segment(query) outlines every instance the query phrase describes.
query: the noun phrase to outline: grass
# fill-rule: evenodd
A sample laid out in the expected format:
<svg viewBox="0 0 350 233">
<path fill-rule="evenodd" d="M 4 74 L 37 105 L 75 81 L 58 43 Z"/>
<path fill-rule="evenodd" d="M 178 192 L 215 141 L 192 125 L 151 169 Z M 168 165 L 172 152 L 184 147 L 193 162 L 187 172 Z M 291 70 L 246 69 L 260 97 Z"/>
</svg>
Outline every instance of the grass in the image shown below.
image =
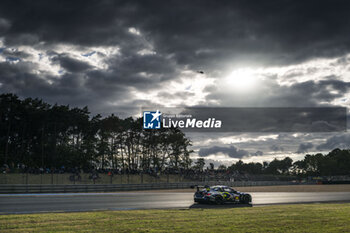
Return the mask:
<svg viewBox="0 0 350 233">
<path fill-rule="evenodd" d="M 174 209 L 164 210 L 141 210 L 119 211 L 106 211 L 71 213 L 56 213 L 13 215 L 0 215 L 0 232 L 299 232 L 350 232 L 350 203 L 345 204 L 319 204 L 285 205 L 265 206 L 250 208 L 210 209 L 200 209 L 178 210 Z"/>
</svg>

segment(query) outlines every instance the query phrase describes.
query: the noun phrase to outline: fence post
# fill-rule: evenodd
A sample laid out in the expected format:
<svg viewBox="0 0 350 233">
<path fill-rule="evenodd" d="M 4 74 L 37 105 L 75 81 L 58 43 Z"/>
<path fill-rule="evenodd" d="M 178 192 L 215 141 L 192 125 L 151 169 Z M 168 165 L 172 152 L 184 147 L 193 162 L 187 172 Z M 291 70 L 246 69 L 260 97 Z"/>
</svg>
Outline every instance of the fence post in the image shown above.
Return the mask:
<svg viewBox="0 0 350 233">
<path fill-rule="evenodd" d="M 141 171 L 141 184 L 143 184 L 143 173 Z"/>
</svg>

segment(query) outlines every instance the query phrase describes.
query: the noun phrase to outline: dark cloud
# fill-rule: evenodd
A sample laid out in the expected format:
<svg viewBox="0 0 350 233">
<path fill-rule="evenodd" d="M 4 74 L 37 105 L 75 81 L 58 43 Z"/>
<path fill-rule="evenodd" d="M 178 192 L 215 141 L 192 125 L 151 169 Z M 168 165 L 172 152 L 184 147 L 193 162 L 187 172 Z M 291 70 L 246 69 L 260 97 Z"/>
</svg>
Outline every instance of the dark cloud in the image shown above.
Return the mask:
<svg viewBox="0 0 350 233">
<path fill-rule="evenodd" d="M 94 88 L 88 89 L 84 84 L 87 80 L 86 75 L 75 73 L 71 74 L 69 73 L 62 75 L 59 78 L 48 75 L 45 76 L 45 79 L 40 76 L 31 73 L 32 70 L 37 68 L 35 64 L 31 63 L 20 63 L 13 65 L 6 62 L 4 63 L 0 63 L 0 83 L 2 83 L 1 92 L 6 93 L 11 92 L 26 97 L 40 98 L 45 97 L 45 100 L 51 103 L 68 104 L 74 106 L 84 106 L 88 105 L 90 109 L 96 110 L 93 112 L 104 111 L 108 100 L 112 98 L 118 98 L 118 96 L 122 96 L 127 99 L 129 95 L 128 89 L 126 87 L 115 85 L 113 89 L 108 93 L 98 90 L 98 85 Z"/>
<path fill-rule="evenodd" d="M 301 143 L 299 146 L 297 151 L 295 152 L 298 153 L 304 153 L 308 152 L 308 150 L 313 148 L 315 146 L 311 143 Z"/>
<path fill-rule="evenodd" d="M 19 51 L 15 49 L 6 49 L 4 48 L 2 52 L 2 55 L 6 57 L 8 57 L 17 58 L 21 60 L 21 59 L 30 57 L 31 55 L 22 51 Z"/>
<path fill-rule="evenodd" d="M 345 1 L 318 1 L 296 2 L 291 0 L 262 2 L 258 1 L 222 1 L 218 2 L 206 1 L 153 1 L 149 2 L 139 1 L 101 1 L 39 1 L 32 2 L 24 1 L 2 1 L 0 13 L 11 24 L 6 33 L 6 43 L 22 43 L 15 39 L 24 34 L 30 34 L 42 41 L 51 43 L 60 42 L 89 45 L 106 44 L 119 44 L 123 48 L 129 48 L 129 43 L 136 40 L 128 31 L 128 27 L 136 27 L 152 41 L 160 53 L 173 54 L 176 60 L 183 64 L 190 64 L 197 67 L 218 64 L 223 61 L 238 62 L 283 63 L 299 62 L 314 57 L 331 57 L 340 55 L 349 51 L 350 45 L 348 38 L 350 32 L 348 23 L 350 4 Z"/>
<path fill-rule="evenodd" d="M 0 18 L 0 34 L 2 34 L 6 32 L 11 26 L 10 22 L 7 20 L 3 18 Z"/>
<path fill-rule="evenodd" d="M 256 1 L 235 1 L 205 2 L 201 1 L 184 4 L 178 2 L 158 4 L 156 9 L 153 4 L 143 7 L 141 13 L 146 16 L 151 12 L 155 17 L 148 18 L 142 23 L 142 27 L 154 34 L 159 48 L 168 53 L 175 53 L 177 60 L 184 63 L 194 64 L 198 66 L 215 62 L 226 61 L 241 63 L 248 62 L 272 63 L 285 63 L 298 62 L 312 57 L 331 56 L 342 54 L 349 50 L 349 43 L 347 39 L 349 32 L 347 24 L 349 5 L 344 1 L 336 3 L 325 1 L 312 1 L 295 3 L 295 1 L 270 1 L 266 2 Z M 211 59 L 215 57 L 215 61 Z"/>
<path fill-rule="evenodd" d="M 264 153 L 263 152 L 258 150 L 259 151 L 255 151 L 257 152 L 250 154 L 253 156 L 262 156 Z"/>
<path fill-rule="evenodd" d="M 341 135 L 336 135 L 331 137 L 326 140 L 326 142 L 321 144 L 316 147 L 318 151 L 319 150 L 332 150 L 336 148 L 344 149 L 350 147 L 350 135 L 348 134 L 343 134 Z"/>
<path fill-rule="evenodd" d="M 319 1 L 296 2 L 291 0 L 262 2 L 258 1 L 222 1 L 218 2 L 206 1 L 172 1 L 168 2 L 160 1 L 145 2 L 141 1 L 51 1 L 38 1 L 33 2 L 23 1 L 4 1 L 0 2 L 1 32 L 7 46 L 29 45 L 34 46 L 40 44 L 49 50 L 56 44 L 63 43 L 81 46 L 118 46 L 121 54 L 105 59 L 109 66 L 108 70 L 93 71 L 86 74 L 89 78 L 88 85 L 100 82 L 101 92 L 105 89 L 102 85 L 128 85 L 142 90 L 161 87 L 161 82 L 178 78 L 180 74 L 176 71 L 184 66 L 198 70 L 205 70 L 206 74 L 217 76 L 222 68 L 233 67 L 244 64 L 289 64 L 317 57 L 330 57 L 339 56 L 348 52 L 350 47 L 349 37 L 348 16 L 350 4 L 342 1 L 337 2 Z M 333 99 L 342 95 L 324 91 L 323 87 L 330 86 L 337 90 L 346 91 L 349 86 L 335 81 L 316 84 L 312 81 L 293 85 L 289 88 L 280 88 L 272 82 L 270 88 L 278 88 L 268 96 L 255 103 L 262 104 L 276 103 L 280 106 L 314 105 L 320 101 Z M 90 65 L 66 56 L 54 58 L 64 68 L 73 73 L 89 70 Z M 225 96 L 208 87 L 208 101 L 217 99 L 225 106 Z M 157 53 L 142 56 L 137 53 L 144 49 L 153 50 Z M 128 31 L 132 27 L 140 32 L 142 36 L 136 35 Z M 244 105 L 256 99 L 247 98 L 239 104 Z M 142 77 L 142 72 L 147 74 L 149 78 Z M 83 87 L 76 91 L 85 91 Z M 121 101 L 125 96 L 119 96 Z M 232 96 L 227 97 L 232 101 Z M 265 94 L 267 90 L 261 90 Z"/>
<path fill-rule="evenodd" d="M 347 111 L 346 108 L 334 107 L 325 107 L 321 108 L 309 107 L 298 108 L 286 107 L 283 108 L 273 107 L 264 108 L 260 107 L 256 108 L 234 107 L 210 107 L 186 107 L 181 110 L 181 114 L 190 115 L 194 118 L 205 121 L 210 117 L 221 120 L 223 126 L 218 129 L 210 129 L 210 132 L 286 132 L 333 132 L 346 130 L 347 117 L 346 116 Z M 186 131 L 196 131 L 199 129 L 186 129 Z M 175 113 L 174 110 L 169 109 L 169 112 Z"/>
<path fill-rule="evenodd" d="M 52 62 L 60 64 L 60 66 L 69 72 L 76 73 L 82 72 L 92 68 L 92 66 L 85 62 L 72 58 L 65 54 L 61 54 L 61 55 L 51 58 Z"/>
<path fill-rule="evenodd" d="M 204 157 L 206 157 L 210 155 L 214 155 L 218 153 L 222 153 L 232 158 L 242 158 L 249 155 L 249 153 L 248 151 L 239 149 L 234 146 L 226 147 L 216 146 L 212 146 L 214 147 L 205 148 L 201 148 L 199 151 L 199 156 Z"/>
<path fill-rule="evenodd" d="M 73 2 L 67 1 L 53 1 L 49 3 L 45 1 L 37 1 L 33 2 L 23 1 L 5 1 L 1 3 L 1 15 L 11 22 L 11 28 L 7 31 L 6 38 L 6 42 L 10 44 L 23 42 L 18 40 L 12 40 L 24 34 L 29 34 L 37 36 L 40 41 L 44 41 L 50 43 L 63 42 L 77 44 L 89 44 L 91 45 L 112 43 L 113 40 L 117 41 L 121 41 L 128 38 L 127 30 L 125 30 L 123 22 L 128 18 L 127 14 L 132 14 L 132 8 L 122 2 L 108 1 L 78 1 Z"/>
<path fill-rule="evenodd" d="M 104 112 L 114 112 L 113 106 L 121 102 L 125 104 L 136 100 L 129 95 L 131 91 L 149 92 L 153 89 L 162 90 L 164 82 L 178 77 L 177 63 L 166 54 L 152 52 L 152 39 L 145 34 L 141 36 L 132 33 L 129 28 L 137 26 L 133 21 L 137 20 L 144 21 L 144 18 L 140 15 L 141 3 L 120 1 L 79 1 L 75 2 L 65 1 L 54 1 L 48 4 L 44 0 L 30 3 L 25 1 L 5 1 L 0 3 L 0 32 L 4 39 L 4 48 L 0 53 L 10 62 L 0 64 L 4 69 L 0 78 L 1 92 L 13 92 L 23 97 L 38 97 L 50 101 L 64 103 L 69 100 L 68 104 L 89 105 L 93 111 L 97 112 L 96 106 Z M 99 58 L 104 64 L 104 68 L 94 67 L 86 61 L 69 55 L 75 49 L 88 49 L 93 52 L 84 53 L 80 56 Z M 39 56 L 48 56 L 52 65 L 58 65 L 60 70 L 56 77 L 41 71 Z M 45 50 L 42 54 L 32 54 L 31 61 L 24 62 L 22 58 L 29 55 L 17 51 L 17 46 L 28 45 L 35 49 Z M 112 46 L 119 51 L 114 54 L 102 53 L 94 50 L 94 46 Z M 57 45 L 68 45 L 58 49 Z M 14 66 L 11 62 L 21 62 Z M 140 30 L 143 34 L 143 28 L 136 28 Z M 16 70 L 9 74 L 8 70 Z M 65 70 L 70 74 L 64 74 Z M 67 50 L 62 52 L 62 48 Z M 14 48 L 13 52 L 10 48 Z"/>
<path fill-rule="evenodd" d="M 271 145 L 270 148 L 272 151 L 284 151 L 284 148 L 280 146 L 276 145 Z"/>
</svg>

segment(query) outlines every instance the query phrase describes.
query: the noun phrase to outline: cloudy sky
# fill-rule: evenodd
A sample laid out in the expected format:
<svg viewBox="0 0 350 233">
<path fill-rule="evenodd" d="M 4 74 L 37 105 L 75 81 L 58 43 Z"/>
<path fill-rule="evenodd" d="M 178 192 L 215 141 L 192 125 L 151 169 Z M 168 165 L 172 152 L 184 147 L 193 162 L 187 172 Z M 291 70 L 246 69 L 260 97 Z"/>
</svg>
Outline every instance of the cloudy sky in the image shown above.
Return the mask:
<svg viewBox="0 0 350 233">
<path fill-rule="evenodd" d="M 12 92 L 22 97 L 39 97 L 50 103 L 68 104 L 72 106 L 88 106 L 93 114 L 100 113 L 107 115 L 112 113 L 124 116 L 139 114 L 141 106 L 167 106 L 283 107 L 350 106 L 350 4 L 346 1 L 292 1 L 287 0 L 265 1 L 121 1 L 102 0 L 90 1 L 26 1 L 7 0 L 0 2 L 0 93 Z M 195 158 L 199 156 L 227 163 L 241 159 L 245 161 L 261 161 L 289 156 L 295 159 L 302 158 L 305 153 L 325 152 L 337 147 L 349 147 L 350 135 L 346 133 L 285 133 L 263 134 L 259 133 L 241 134 L 193 134 L 188 135 L 193 139 Z"/>
</svg>

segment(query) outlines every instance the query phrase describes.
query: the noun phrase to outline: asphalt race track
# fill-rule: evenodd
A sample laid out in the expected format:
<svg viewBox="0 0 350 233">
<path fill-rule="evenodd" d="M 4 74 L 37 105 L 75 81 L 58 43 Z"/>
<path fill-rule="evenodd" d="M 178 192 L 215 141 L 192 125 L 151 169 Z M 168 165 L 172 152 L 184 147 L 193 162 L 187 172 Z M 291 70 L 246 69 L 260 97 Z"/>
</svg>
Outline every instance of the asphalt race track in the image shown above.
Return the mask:
<svg viewBox="0 0 350 233">
<path fill-rule="evenodd" d="M 148 193 L 137 192 L 133 193 L 77 193 L 55 194 L 0 194 L 0 214 L 21 213 L 54 212 L 89 211 L 96 210 L 119 210 L 142 209 L 165 208 L 218 208 L 216 205 L 201 205 L 193 203 L 193 193 L 178 193 L 160 192 Z M 267 205 L 276 204 L 299 203 L 326 202 L 350 202 L 350 192 L 261 192 L 251 193 L 253 200 L 253 205 Z M 224 205 L 219 208 L 236 207 L 238 205 Z"/>
</svg>

